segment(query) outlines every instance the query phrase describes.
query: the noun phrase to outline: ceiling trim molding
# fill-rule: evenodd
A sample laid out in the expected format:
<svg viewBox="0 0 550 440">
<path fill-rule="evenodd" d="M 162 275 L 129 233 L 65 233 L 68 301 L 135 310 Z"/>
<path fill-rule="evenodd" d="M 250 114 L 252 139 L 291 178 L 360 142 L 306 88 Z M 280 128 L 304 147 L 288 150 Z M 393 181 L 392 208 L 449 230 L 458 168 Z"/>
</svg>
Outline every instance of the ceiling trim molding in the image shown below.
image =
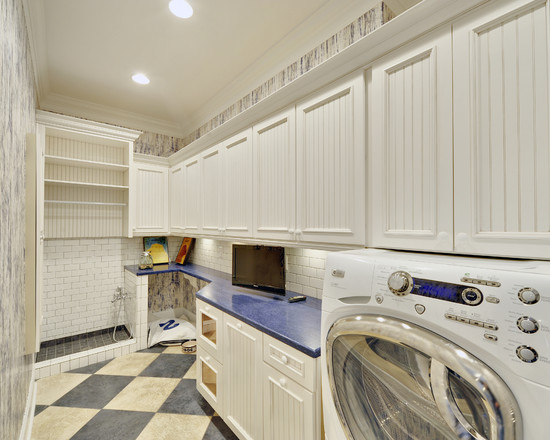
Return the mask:
<svg viewBox="0 0 550 440">
<path fill-rule="evenodd" d="M 167 157 L 148 155 L 150 154 L 134 153 L 134 162 L 158 165 L 167 166 L 169 165 L 169 161 Z"/>
<path fill-rule="evenodd" d="M 132 128 L 175 137 L 183 137 L 183 133 L 179 124 L 116 108 L 58 94 L 50 93 L 47 97 L 42 100 L 40 104 L 40 109 L 65 114 L 69 114 L 74 116 Z"/>
<path fill-rule="evenodd" d="M 97 122 L 40 110 L 36 110 L 36 122 L 45 125 L 49 127 L 72 131 L 76 131 L 91 135 L 106 137 L 113 139 L 131 142 L 135 141 L 142 133 L 141 131 L 129 129 L 122 127 L 116 127 L 106 124 Z"/>
<path fill-rule="evenodd" d="M 30 49 L 37 100 L 39 105 L 44 97 L 48 95 L 49 91 L 49 77 L 48 68 L 44 6 L 42 1 L 30 0 L 22 0 Z"/>
</svg>

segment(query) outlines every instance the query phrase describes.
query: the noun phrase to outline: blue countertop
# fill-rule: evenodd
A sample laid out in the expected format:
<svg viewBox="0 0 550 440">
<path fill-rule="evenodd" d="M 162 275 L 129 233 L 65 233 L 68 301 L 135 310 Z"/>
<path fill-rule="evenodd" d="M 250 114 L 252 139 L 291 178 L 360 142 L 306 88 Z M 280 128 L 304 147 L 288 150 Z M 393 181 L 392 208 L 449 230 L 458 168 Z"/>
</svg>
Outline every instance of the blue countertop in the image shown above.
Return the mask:
<svg viewBox="0 0 550 440">
<path fill-rule="evenodd" d="M 189 263 L 183 266 L 173 263 L 164 265 L 156 265 L 153 269 L 139 270 L 137 266 L 125 266 L 125 269 L 139 276 L 173 272 L 180 272 L 211 282 L 207 286 L 197 292 L 196 297 L 239 319 L 257 329 L 295 348 L 311 357 L 320 357 L 321 309 L 321 300 L 308 296 L 305 302 L 288 303 L 288 298 L 297 294 L 288 290 L 284 296 L 231 285 L 231 274 Z"/>
</svg>

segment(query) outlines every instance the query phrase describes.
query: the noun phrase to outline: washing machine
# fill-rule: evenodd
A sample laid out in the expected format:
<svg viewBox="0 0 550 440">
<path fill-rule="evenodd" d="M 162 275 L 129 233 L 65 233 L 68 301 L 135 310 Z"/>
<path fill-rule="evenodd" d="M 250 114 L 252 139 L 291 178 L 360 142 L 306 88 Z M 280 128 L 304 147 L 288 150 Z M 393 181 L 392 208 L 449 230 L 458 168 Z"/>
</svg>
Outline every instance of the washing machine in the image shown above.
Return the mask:
<svg viewBox="0 0 550 440">
<path fill-rule="evenodd" d="M 326 440 L 454 440 L 458 439 L 487 440 L 550 440 L 550 262 L 523 260 L 493 259 L 364 249 L 329 254 L 326 266 L 322 306 L 322 394 Z"/>
</svg>

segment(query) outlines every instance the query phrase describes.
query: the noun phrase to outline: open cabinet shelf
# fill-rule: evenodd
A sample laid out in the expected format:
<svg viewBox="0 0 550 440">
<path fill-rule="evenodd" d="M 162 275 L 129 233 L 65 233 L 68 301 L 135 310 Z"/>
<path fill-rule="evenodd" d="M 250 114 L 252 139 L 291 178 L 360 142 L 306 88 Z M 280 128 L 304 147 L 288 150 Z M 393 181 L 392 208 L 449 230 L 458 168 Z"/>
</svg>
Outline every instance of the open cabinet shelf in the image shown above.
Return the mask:
<svg viewBox="0 0 550 440">
<path fill-rule="evenodd" d="M 141 132 L 39 111 L 37 115 L 38 126 L 37 131 L 43 152 L 44 188 L 43 208 L 44 216 L 44 238 L 105 237 L 131 236 L 130 217 L 132 199 L 130 166 L 133 161 L 133 142 Z"/>
</svg>

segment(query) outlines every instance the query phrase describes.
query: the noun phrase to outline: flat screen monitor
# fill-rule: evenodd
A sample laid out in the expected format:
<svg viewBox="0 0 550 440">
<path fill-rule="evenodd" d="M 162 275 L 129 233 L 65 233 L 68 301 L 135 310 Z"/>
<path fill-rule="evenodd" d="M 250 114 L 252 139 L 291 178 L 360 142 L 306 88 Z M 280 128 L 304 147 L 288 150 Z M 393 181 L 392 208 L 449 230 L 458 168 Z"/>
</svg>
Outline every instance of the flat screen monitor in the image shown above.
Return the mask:
<svg viewBox="0 0 550 440">
<path fill-rule="evenodd" d="M 266 291 L 283 295 L 285 294 L 285 270 L 284 247 L 253 245 L 241 245 L 233 244 L 232 284 Z"/>
</svg>

